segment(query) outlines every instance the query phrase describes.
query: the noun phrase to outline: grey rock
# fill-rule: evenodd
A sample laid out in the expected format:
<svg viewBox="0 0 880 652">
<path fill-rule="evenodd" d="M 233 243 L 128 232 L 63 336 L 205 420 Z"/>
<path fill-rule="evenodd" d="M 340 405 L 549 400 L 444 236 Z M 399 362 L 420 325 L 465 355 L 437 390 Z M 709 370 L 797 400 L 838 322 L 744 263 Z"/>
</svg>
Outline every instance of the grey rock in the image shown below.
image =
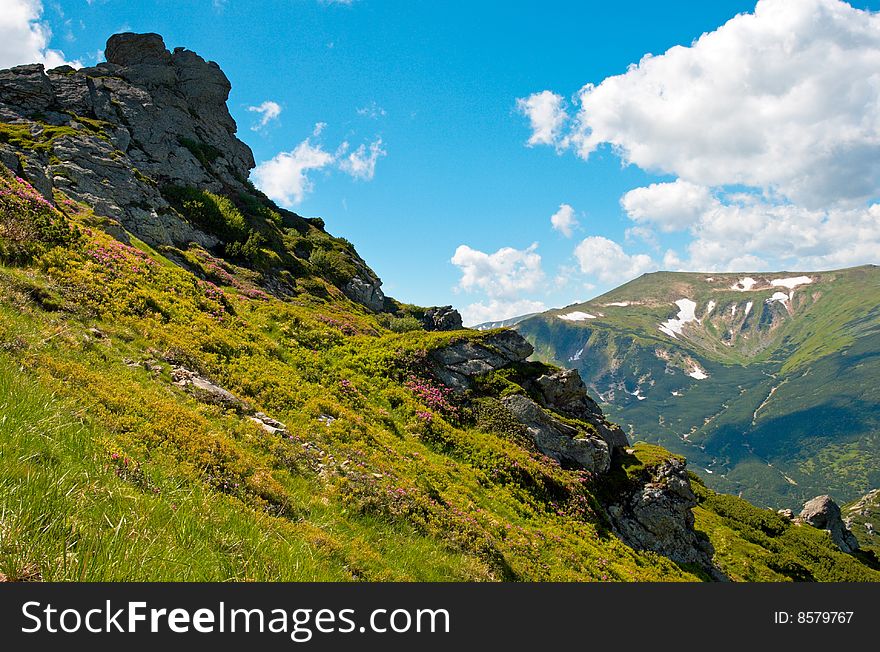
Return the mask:
<svg viewBox="0 0 880 652">
<path fill-rule="evenodd" d="M 812 526 L 827 531 L 835 545 L 843 552 L 852 553 L 859 549 L 859 544 L 856 538 L 843 522 L 840 508 L 834 500 L 828 495 L 822 495 L 812 499 L 805 504 L 800 516 L 803 521 Z"/>
<path fill-rule="evenodd" d="M 217 65 L 181 48 L 170 54 L 159 34 L 129 34 L 112 35 L 104 51 L 109 61 L 89 69 L 55 68 L 47 73 L 37 64 L 0 71 L 0 119 L 27 124 L 36 135 L 41 127 L 35 116 L 53 125 L 69 127 L 76 134 L 54 140 L 52 155 L 39 160 L 31 152 L 15 151 L 28 161 L 21 171 L 4 145 L 2 163 L 19 171 L 48 199 L 56 186 L 76 200 L 91 204 L 97 215 L 113 220 L 152 245 L 183 245 L 194 241 L 204 246 L 214 246 L 220 241 L 202 233 L 174 211 L 157 190 L 164 184 L 196 186 L 217 192 L 233 193 L 246 190 L 245 181 L 255 163 L 250 149 L 235 136 L 237 126 L 225 106 L 231 84 Z M 106 123 L 99 134 L 86 118 Z"/>
<path fill-rule="evenodd" d="M 593 425 L 612 450 L 622 449 L 629 445 L 625 432 L 617 425 L 607 420 L 598 404 L 588 394 L 587 389 L 578 371 L 574 369 L 565 369 L 552 374 L 540 376 L 535 382 L 543 401 L 543 405 L 565 416 L 584 421 Z"/>
<path fill-rule="evenodd" d="M 180 366 L 174 366 L 171 372 L 172 381 L 177 385 L 186 389 L 195 396 L 204 402 L 213 404 L 238 411 L 247 411 L 245 402 L 227 390 L 190 370 Z"/>
<path fill-rule="evenodd" d="M 429 357 L 433 373 L 446 385 L 458 391 L 466 390 L 473 386 L 473 378 L 517 362 L 523 362 L 533 352 L 533 348 L 521 335 L 511 330 L 504 330 L 487 336 L 479 340 L 466 339 L 433 351 Z"/>
<path fill-rule="evenodd" d="M 354 276 L 342 289 L 344 294 L 351 300 L 361 304 L 370 309 L 377 312 L 381 311 L 385 303 L 385 296 L 380 288 L 382 282 L 377 279 L 365 279 L 359 276 Z"/>
<path fill-rule="evenodd" d="M 590 432 L 585 428 L 579 428 L 563 422 L 551 415 L 530 399 L 521 395 L 511 395 L 502 399 L 502 403 L 525 427 L 539 451 L 555 459 L 565 466 L 572 466 L 592 472 L 603 473 L 610 467 L 611 456 L 608 444 L 599 436 Z"/>
<path fill-rule="evenodd" d="M 649 471 L 650 475 L 645 481 L 638 483 L 608 505 L 607 510 L 615 533 L 628 545 L 636 549 L 653 551 L 680 563 L 696 564 L 704 568 L 716 579 L 724 579 L 712 562 L 714 550 L 708 540 L 698 535 L 694 528 L 695 519 L 692 510 L 697 504 L 686 470 L 686 463 L 678 458 L 670 458 Z"/>
<path fill-rule="evenodd" d="M 248 418 L 257 424 L 266 432 L 271 435 L 276 435 L 283 436 L 288 434 L 287 427 L 282 423 L 261 412 L 257 412 Z"/>
<path fill-rule="evenodd" d="M 29 64 L 14 67 L 6 70 L 0 70 L 0 102 L 20 108 L 23 114 L 45 111 L 51 106 L 54 99 L 54 90 L 49 78 L 45 73 L 43 64 Z"/>
<path fill-rule="evenodd" d="M 170 62 L 170 54 L 166 48 L 162 37 L 158 34 L 153 33 L 137 34 L 128 32 L 112 35 L 108 40 L 105 47 L 105 57 L 108 63 L 116 64 L 120 66 L 128 66 L 147 63 L 166 64 Z"/>
<path fill-rule="evenodd" d="M 439 307 L 432 307 L 427 309 L 422 319 L 422 326 L 428 331 L 442 331 L 461 330 L 463 326 L 462 318 L 459 312 L 451 306 L 443 306 Z"/>
</svg>

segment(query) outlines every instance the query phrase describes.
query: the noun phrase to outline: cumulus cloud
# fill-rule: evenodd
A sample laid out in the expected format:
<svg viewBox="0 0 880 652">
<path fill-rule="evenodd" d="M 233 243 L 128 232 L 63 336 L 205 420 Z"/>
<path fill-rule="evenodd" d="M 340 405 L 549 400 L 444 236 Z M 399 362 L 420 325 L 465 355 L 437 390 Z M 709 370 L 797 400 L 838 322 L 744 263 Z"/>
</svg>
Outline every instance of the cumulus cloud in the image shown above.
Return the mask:
<svg viewBox="0 0 880 652">
<path fill-rule="evenodd" d="M 622 74 L 583 87 L 575 96 L 573 117 L 562 116 L 542 131 L 540 120 L 533 124 L 533 143 L 570 149 L 586 160 L 600 147 L 607 147 L 625 162 L 654 173 L 674 176 L 675 181 L 633 189 L 621 197 L 621 207 L 634 224 L 627 235 L 648 241 L 652 232 L 687 232 L 691 238 L 681 251 L 664 255 L 664 265 L 709 270 L 796 267 L 804 269 L 877 262 L 880 240 L 877 202 L 880 190 L 880 13 L 856 9 L 841 0 L 758 0 L 754 12 L 739 15 L 686 46 L 675 46 L 659 56 L 646 55 Z M 612 261 L 580 265 L 600 277 L 613 278 L 612 269 L 629 269 L 633 275 L 649 264 L 605 239 L 580 248 L 579 260 L 603 247 Z M 560 97 L 550 90 L 530 97 Z"/>
<path fill-rule="evenodd" d="M 272 121 L 278 119 L 282 111 L 282 107 L 275 101 L 267 100 L 256 106 L 249 106 L 247 111 L 259 114 L 259 119 L 257 123 L 251 127 L 252 130 L 259 131 L 263 129 Z"/>
<path fill-rule="evenodd" d="M 550 218 L 551 224 L 554 229 L 568 238 L 572 237 L 574 228 L 579 226 L 573 207 L 567 204 L 563 203 L 555 213 Z"/>
<path fill-rule="evenodd" d="M 547 145 L 557 145 L 568 117 L 563 97 L 547 90 L 517 100 L 517 108 L 520 113 L 528 117 L 532 134 L 527 141 L 530 146 L 542 144 Z"/>
<path fill-rule="evenodd" d="M 632 220 L 639 223 L 653 225 L 666 232 L 682 230 L 694 225 L 706 210 L 717 204 L 708 188 L 679 179 L 670 183 L 657 183 L 644 187 L 634 189 L 624 194 L 620 201 L 621 206 Z"/>
<path fill-rule="evenodd" d="M 283 206 L 291 207 L 301 203 L 305 196 L 313 190 L 313 182 L 309 176 L 310 172 L 321 170 L 337 169 L 355 178 L 369 181 L 373 179 L 378 159 L 386 154 L 380 137 L 368 146 L 363 144 L 349 153 L 349 144 L 345 141 L 331 153 L 320 144 L 312 141 L 319 139 L 327 124 L 319 121 L 315 126 L 311 135 L 300 143 L 291 151 L 281 152 L 270 159 L 258 164 L 251 174 L 254 184 L 268 196 Z"/>
<path fill-rule="evenodd" d="M 357 179 L 369 180 L 373 179 L 377 162 L 379 158 L 384 156 L 388 153 L 382 148 L 382 141 L 379 137 L 367 147 L 365 144 L 361 144 L 358 148 L 350 153 L 340 161 L 339 166 L 342 171 Z"/>
<path fill-rule="evenodd" d="M 824 269 L 862 264 L 867 261 L 876 261 L 880 247 L 880 204 L 873 204 L 865 208 L 834 208 L 826 210 L 814 210 L 791 204 L 769 204 L 760 200 L 746 200 L 730 204 L 718 205 L 704 213 L 691 232 L 694 237 L 687 247 L 688 259 L 681 263 L 687 268 L 711 271 L 780 268 Z"/>
<path fill-rule="evenodd" d="M 82 65 L 79 61 L 68 61 L 62 51 L 48 48 L 51 37 L 51 30 L 47 22 L 41 20 L 43 13 L 43 6 L 41 0 L 4 0 L 2 11 L 0 11 L 0 69 L 28 63 L 43 63 L 48 69 L 66 64 L 78 67 Z"/>
<path fill-rule="evenodd" d="M 659 56 L 648 55 L 622 75 L 607 78 L 596 86 L 588 84 L 577 94 L 580 107 L 567 141 L 586 159 L 603 142 L 612 145 L 626 161 L 647 170 L 669 173 L 705 187 L 735 184 L 771 189 L 808 207 L 869 199 L 880 192 L 880 53 L 880 15 L 860 10 L 838 0 L 759 0 L 753 13 L 740 15 L 686 47 L 676 46 Z"/>
<path fill-rule="evenodd" d="M 324 150 L 321 145 L 313 145 L 308 137 L 291 151 L 279 153 L 271 159 L 256 166 L 252 173 L 255 185 L 261 189 L 265 194 L 282 205 L 292 206 L 300 203 L 306 194 L 312 190 L 313 185 L 308 176 L 309 171 L 324 169 L 335 161 L 335 155 Z"/>
<path fill-rule="evenodd" d="M 645 254 L 628 255 L 619 244 L 607 238 L 599 236 L 592 236 L 586 238 L 578 244 L 574 251 L 574 255 L 582 272 L 606 284 L 619 283 L 633 278 L 643 273 L 656 270 L 657 266 L 651 257 Z"/>
<path fill-rule="evenodd" d="M 469 304 L 460 311 L 462 315 L 464 325 L 470 327 L 486 322 L 499 321 L 537 312 L 542 312 L 547 309 L 546 305 L 540 301 L 526 299 L 516 300 L 505 300 L 493 299 L 488 301 Z"/>
<path fill-rule="evenodd" d="M 522 250 L 509 247 L 504 247 L 493 253 L 486 253 L 461 244 L 457 249 L 450 262 L 459 267 L 462 274 L 458 287 L 465 292 L 481 291 L 490 297 L 511 299 L 520 298 L 521 293 L 537 290 L 544 278 L 540 256 L 537 252 L 537 242 Z"/>
</svg>

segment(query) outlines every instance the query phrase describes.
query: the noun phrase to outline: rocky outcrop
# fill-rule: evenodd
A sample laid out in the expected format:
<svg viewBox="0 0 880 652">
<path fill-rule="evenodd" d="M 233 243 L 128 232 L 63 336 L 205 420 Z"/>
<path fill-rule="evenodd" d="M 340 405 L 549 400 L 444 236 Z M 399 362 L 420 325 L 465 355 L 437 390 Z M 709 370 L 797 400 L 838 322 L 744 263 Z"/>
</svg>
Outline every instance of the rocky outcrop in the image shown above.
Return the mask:
<svg viewBox="0 0 880 652">
<path fill-rule="evenodd" d="M 829 534 L 834 544 L 843 552 L 852 553 L 859 549 L 859 544 L 856 538 L 843 522 L 841 515 L 841 509 L 829 495 L 821 495 L 806 502 L 799 518 L 804 522 L 819 529 L 826 530 Z"/>
<path fill-rule="evenodd" d="M 581 420 L 593 425 L 612 451 L 627 447 L 629 443 L 625 433 L 618 425 L 608 421 L 597 403 L 588 395 L 587 388 L 576 369 L 565 369 L 552 374 L 540 376 L 535 382 L 544 406 L 568 417 Z"/>
<path fill-rule="evenodd" d="M 438 379 L 453 390 L 461 391 L 472 388 L 475 377 L 497 370 L 512 364 L 525 361 L 533 352 L 533 347 L 514 331 L 506 330 L 491 334 L 479 340 L 466 339 L 432 351 L 429 356 L 432 371 Z"/>
<path fill-rule="evenodd" d="M 126 242 L 128 232 L 154 246 L 174 245 L 183 248 L 191 242 L 222 252 L 223 236 L 201 230 L 171 205 L 162 192 L 171 186 L 192 187 L 233 197 L 253 192 L 246 180 L 255 164 L 251 149 L 236 137 L 237 127 L 226 106 L 231 84 L 219 66 L 182 47 L 169 51 L 160 35 L 124 33 L 111 36 L 105 48 L 106 62 L 78 70 L 66 65 L 46 71 L 42 65 L 33 64 L 0 71 L 0 122 L 11 136 L 0 137 L 0 162 L 27 180 L 50 202 L 56 189 L 92 208 L 110 234 Z M 347 297 L 378 313 L 386 304 L 379 277 L 352 251 L 349 262 L 354 266 L 354 276 L 340 288 Z M 273 286 L 273 276 L 266 274 L 265 289 L 283 297 L 288 288 Z"/>
<path fill-rule="evenodd" d="M 423 328 L 428 331 L 444 331 L 461 330 L 463 327 L 463 322 L 460 313 L 451 306 L 441 306 L 428 308 L 421 320 Z"/>
<path fill-rule="evenodd" d="M 236 124 L 225 106 L 231 86 L 218 65 L 180 47 L 169 53 L 158 34 L 129 34 L 112 35 L 104 49 L 108 62 L 78 70 L 65 66 L 47 71 L 39 63 L 0 71 L 0 120 L 23 130 L 40 147 L 29 147 L 20 139 L 0 145 L 0 159 L 51 199 L 54 187 L 91 206 L 98 215 L 109 218 L 152 245 L 179 244 L 195 241 L 209 247 L 219 240 L 198 230 L 172 209 L 158 190 L 163 184 L 193 186 L 217 192 L 241 192 L 254 162 L 250 148 L 236 137 Z"/>
<path fill-rule="evenodd" d="M 645 471 L 649 476 L 641 482 L 637 482 L 606 506 L 615 534 L 628 545 L 637 549 L 654 551 L 679 563 L 696 564 L 704 568 L 717 579 L 723 579 L 712 563 L 714 550 L 708 540 L 698 534 L 694 528 L 695 519 L 692 510 L 697 504 L 686 470 L 686 462 L 679 458 L 672 457 Z"/>
<path fill-rule="evenodd" d="M 539 451 L 555 459 L 565 467 L 574 467 L 597 473 L 603 473 L 609 469 L 611 461 L 611 451 L 607 442 L 601 437 L 587 428 L 566 423 L 548 413 L 536 403 L 523 395 L 511 395 L 502 399 L 502 403 L 526 429 Z"/>
</svg>

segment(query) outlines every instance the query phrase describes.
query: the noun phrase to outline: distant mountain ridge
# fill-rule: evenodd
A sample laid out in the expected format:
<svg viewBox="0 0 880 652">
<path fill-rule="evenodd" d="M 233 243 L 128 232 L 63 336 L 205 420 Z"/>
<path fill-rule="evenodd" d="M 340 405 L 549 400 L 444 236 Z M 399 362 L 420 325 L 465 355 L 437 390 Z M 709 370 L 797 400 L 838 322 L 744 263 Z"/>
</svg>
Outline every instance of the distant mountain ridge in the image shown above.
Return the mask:
<svg viewBox="0 0 880 652">
<path fill-rule="evenodd" d="M 842 501 L 851 500 L 880 484 L 880 400 L 875 380 L 880 376 L 880 267 L 870 265 L 823 272 L 731 273 L 657 273 L 645 275 L 588 302 L 552 310 L 519 322 L 515 328 L 535 346 L 537 358 L 578 369 L 613 418 L 648 440 L 689 456 L 710 485 L 771 506 L 795 506 L 809 495 L 828 490 Z"/>
</svg>

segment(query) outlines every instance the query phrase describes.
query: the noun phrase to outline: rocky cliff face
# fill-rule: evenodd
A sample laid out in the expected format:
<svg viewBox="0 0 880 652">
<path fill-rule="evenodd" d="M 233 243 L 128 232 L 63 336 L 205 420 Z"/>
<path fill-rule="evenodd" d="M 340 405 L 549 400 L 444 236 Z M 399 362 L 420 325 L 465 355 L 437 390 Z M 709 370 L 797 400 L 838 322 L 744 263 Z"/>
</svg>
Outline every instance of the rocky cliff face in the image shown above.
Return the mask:
<svg viewBox="0 0 880 652">
<path fill-rule="evenodd" d="M 129 232 L 153 246 L 186 247 L 190 242 L 215 251 L 228 244 L 224 234 L 194 223 L 168 200 L 167 188 L 192 188 L 233 198 L 255 192 L 246 179 L 255 164 L 251 149 L 236 137 L 237 126 L 225 105 L 232 85 L 219 66 L 182 47 L 169 52 L 159 34 L 123 34 L 111 36 L 105 48 L 107 62 L 78 70 L 65 66 L 46 71 L 39 63 L 0 71 L 0 158 L 0 162 L 30 182 L 50 202 L 56 189 L 91 207 L 97 215 L 108 220 L 103 227 L 124 242 Z M 375 311 L 381 311 L 386 303 L 379 278 L 353 250 L 347 258 L 353 274 L 339 287 L 349 298 Z M 270 291 L 277 289 L 278 283 L 266 282 Z"/>
<path fill-rule="evenodd" d="M 0 71 L 0 120 L 16 125 L 25 135 L 17 141 L 9 138 L 0 147 L 0 161 L 27 178 L 51 201 L 53 188 L 59 188 L 72 198 L 92 205 L 98 214 L 114 219 L 126 229 L 153 245 L 176 244 L 194 241 L 211 247 L 217 239 L 191 226 L 174 211 L 159 191 L 162 185 L 195 186 L 216 192 L 242 191 L 254 160 L 250 148 L 235 137 L 236 125 L 225 105 L 231 85 L 218 66 L 181 47 L 170 53 L 158 34 L 119 34 L 109 38 L 105 51 L 108 62 L 78 70 L 66 66 L 47 71 L 39 63 Z M 28 137 L 43 147 L 21 147 Z"/>
</svg>

